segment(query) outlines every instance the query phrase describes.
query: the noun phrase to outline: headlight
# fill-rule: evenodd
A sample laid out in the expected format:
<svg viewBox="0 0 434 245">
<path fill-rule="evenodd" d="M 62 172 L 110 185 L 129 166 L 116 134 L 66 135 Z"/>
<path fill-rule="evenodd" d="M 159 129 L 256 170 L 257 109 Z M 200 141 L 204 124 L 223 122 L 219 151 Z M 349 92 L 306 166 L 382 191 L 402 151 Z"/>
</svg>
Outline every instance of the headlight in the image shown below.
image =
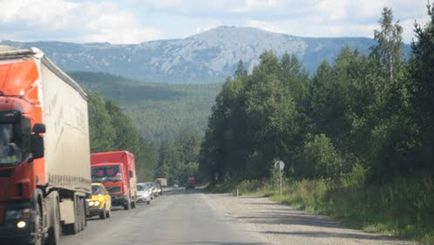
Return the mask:
<svg viewBox="0 0 434 245">
<path fill-rule="evenodd" d="M 31 218 L 32 212 L 32 210 L 28 208 L 23 209 L 7 210 L 6 209 L 5 218 L 6 220 L 10 220 L 21 219 Z"/>
<path fill-rule="evenodd" d="M 89 206 L 93 206 L 95 202 L 93 201 L 89 201 Z"/>
<path fill-rule="evenodd" d="M 99 206 L 100 202 L 99 201 L 95 201 L 94 204 L 95 206 Z"/>
</svg>

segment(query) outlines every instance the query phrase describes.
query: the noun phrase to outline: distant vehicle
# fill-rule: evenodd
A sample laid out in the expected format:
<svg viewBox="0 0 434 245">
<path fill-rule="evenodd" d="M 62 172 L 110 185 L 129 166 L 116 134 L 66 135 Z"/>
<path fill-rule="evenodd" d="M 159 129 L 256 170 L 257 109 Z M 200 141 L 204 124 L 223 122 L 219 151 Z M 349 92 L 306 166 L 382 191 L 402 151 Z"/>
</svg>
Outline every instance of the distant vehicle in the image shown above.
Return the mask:
<svg viewBox="0 0 434 245">
<path fill-rule="evenodd" d="M 148 185 L 145 183 L 137 183 L 137 202 L 145 202 L 149 205 L 151 202 L 153 194 L 152 193 L 152 187 Z"/>
<path fill-rule="evenodd" d="M 158 195 L 162 195 L 163 193 L 163 189 L 159 183 L 155 183 L 155 185 Z"/>
<path fill-rule="evenodd" d="M 93 182 L 101 182 L 106 188 L 110 194 L 112 199 L 112 206 L 123 206 L 125 210 L 136 207 L 137 192 L 136 185 L 135 160 L 133 154 L 127 151 L 115 151 L 111 152 L 91 153 L 92 177 Z"/>
<path fill-rule="evenodd" d="M 160 185 L 162 188 L 167 187 L 167 178 L 157 178 L 155 182 L 160 184 Z"/>
<path fill-rule="evenodd" d="M 188 176 L 186 187 L 186 189 L 195 189 L 196 182 L 194 177 L 190 176 L 189 178 Z"/>
<path fill-rule="evenodd" d="M 87 96 L 77 83 L 47 58 L 43 52 L 35 48 L 21 49 L 0 45 L 0 79 L 1 83 L 0 102 L 0 244 L 9 244 L 12 238 L 14 243 L 37 244 L 59 244 L 60 233 L 75 234 L 84 229 L 86 222 L 86 196 L 91 195 L 89 131 Z"/>
<path fill-rule="evenodd" d="M 155 182 L 146 182 L 147 185 L 151 187 L 152 192 L 153 196 L 153 198 L 158 197 L 159 193 L 159 190 L 158 190 Z"/>
<path fill-rule="evenodd" d="M 165 178 L 158 178 L 155 180 L 157 181 L 155 182 L 159 184 L 161 188 L 160 195 L 162 195 L 164 191 L 164 188 L 168 186 L 167 183 L 167 179 Z"/>
<path fill-rule="evenodd" d="M 111 216 L 111 197 L 106 189 L 103 184 L 99 183 L 92 183 L 92 195 L 88 200 L 87 198 L 88 208 L 88 217 L 96 216 L 97 215 L 102 219 L 110 218 Z"/>
</svg>

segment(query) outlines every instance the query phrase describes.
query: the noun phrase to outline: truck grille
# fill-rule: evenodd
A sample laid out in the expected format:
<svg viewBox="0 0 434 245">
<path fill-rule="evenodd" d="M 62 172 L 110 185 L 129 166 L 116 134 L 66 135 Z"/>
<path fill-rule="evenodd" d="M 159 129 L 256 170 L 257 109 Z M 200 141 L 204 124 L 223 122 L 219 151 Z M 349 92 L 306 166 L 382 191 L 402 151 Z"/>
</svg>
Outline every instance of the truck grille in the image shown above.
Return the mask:
<svg viewBox="0 0 434 245">
<path fill-rule="evenodd" d="M 11 176 L 12 172 L 12 169 L 1 169 L 0 172 L 0 178 L 2 177 L 6 177 L 6 178 Z"/>
<path fill-rule="evenodd" d="M 121 192 L 121 188 L 119 187 L 111 187 L 107 188 L 108 192 L 111 193 L 116 193 Z"/>
</svg>

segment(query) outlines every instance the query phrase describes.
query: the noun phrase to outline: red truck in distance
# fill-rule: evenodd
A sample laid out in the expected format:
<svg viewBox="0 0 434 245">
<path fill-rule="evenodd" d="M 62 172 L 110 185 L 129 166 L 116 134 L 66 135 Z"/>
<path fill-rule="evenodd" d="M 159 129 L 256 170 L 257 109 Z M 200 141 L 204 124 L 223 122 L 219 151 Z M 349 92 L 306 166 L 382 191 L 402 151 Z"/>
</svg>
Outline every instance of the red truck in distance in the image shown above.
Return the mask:
<svg viewBox="0 0 434 245">
<path fill-rule="evenodd" d="M 112 199 L 112 206 L 123 206 L 125 210 L 136 207 L 137 193 L 136 178 L 135 163 L 135 159 L 133 154 L 127 151 L 112 151 L 110 152 L 100 152 L 91 154 L 91 173 L 93 182 L 101 182 L 109 192 Z"/>
<path fill-rule="evenodd" d="M 188 177 L 186 185 L 186 189 L 195 189 L 196 183 L 196 181 L 194 177 L 193 176 L 189 176 L 191 177 Z"/>
</svg>

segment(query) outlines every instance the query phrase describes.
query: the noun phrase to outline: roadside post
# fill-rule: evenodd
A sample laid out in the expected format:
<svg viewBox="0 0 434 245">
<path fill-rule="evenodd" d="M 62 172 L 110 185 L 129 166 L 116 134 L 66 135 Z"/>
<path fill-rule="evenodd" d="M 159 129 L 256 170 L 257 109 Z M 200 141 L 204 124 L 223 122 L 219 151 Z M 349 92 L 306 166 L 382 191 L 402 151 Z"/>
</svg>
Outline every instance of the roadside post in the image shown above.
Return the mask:
<svg viewBox="0 0 434 245">
<path fill-rule="evenodd" d="M 285 165 L 283 161 L 279 160 L 277 160 L 276 162 L 275 160 L 274 167 L 279 170 L 279 194 L 282 195 L 282 172 L 284 168 Z"/>
</svg>

